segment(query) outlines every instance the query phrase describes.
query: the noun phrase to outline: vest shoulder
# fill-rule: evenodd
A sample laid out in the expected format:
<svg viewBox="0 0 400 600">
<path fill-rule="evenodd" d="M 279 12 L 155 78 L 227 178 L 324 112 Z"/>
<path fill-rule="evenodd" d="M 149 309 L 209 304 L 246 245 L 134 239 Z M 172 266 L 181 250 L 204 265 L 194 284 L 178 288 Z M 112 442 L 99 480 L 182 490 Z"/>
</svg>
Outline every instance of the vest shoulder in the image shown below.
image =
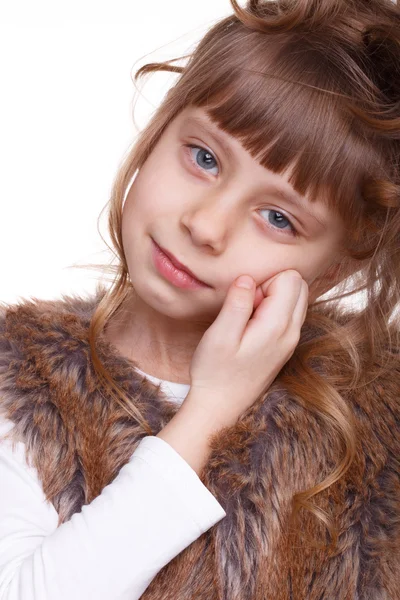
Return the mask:
<svg viewBox="0 0 400 600">
<path fill-rule="evenodd" d="M 30 317 L 40 319 L 46 319 L 55 318 L 70 314 L 85 319 L 90 318 L 91 314 L 106 292 L 106 288 L 102 285 L 98 285 L 94 292 L 63 294 L 59 298 L 49 299 L 45 299 L 34 297 L 25 297 L 14 303 L 8 303 L 0 301 L 0 322 L 3 332 L 6 321 L 14 315 L 21 319 Z"/>
<path fill-rule="evenodd" d="M 64 295 L 56 299 L 25 298 L 13 304 L 0 302 L 0 411 L 4 402 L 4 398 L 13 394 L 17 385 L 24 383 L 28 394 L 30 377 L 34 373 L 41 373 L 41 377 L 46 377 L 46 372 L 68 359 L 74 351 L 76 356 L 79 348 L 84 349 L 87 344 L 88 328 L 92 313 L 106 291 L 104 287 L 98 286 L 95 292 L 84 295 Z"/>
<path fill-rule="evenodd" d="M 95 308 L 105 294 L 106 290 L 105 286 L 98 286 L 94 292 L 85 295 L 73 294 L 63 294 L 60 298 L 50 299 L 43 299 L 35 297 L 24 298 L 14 303 L 0 302 L 0 352 L 7 349 L 14 340 L 26 338 L 32 329 L 45 330 L 52 327 L 57 328 L 63 323 L 74 320 L 88 322 Z"/>
</svg>

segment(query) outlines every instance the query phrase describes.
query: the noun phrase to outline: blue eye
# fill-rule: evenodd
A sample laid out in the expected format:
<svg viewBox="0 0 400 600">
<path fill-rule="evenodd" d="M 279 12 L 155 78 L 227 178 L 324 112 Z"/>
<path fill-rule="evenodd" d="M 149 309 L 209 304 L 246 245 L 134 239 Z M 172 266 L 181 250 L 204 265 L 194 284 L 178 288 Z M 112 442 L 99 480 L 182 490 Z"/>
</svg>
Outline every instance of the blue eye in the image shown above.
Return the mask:
<svg viewBox="0 0 400 600">
<path fill-rule="evenodd" d="M 285 217 L 282 213 L 274 209 L 261 209 L 260 212 L 270 211 L 272 214 L 279 215 L 278 219 L 278 223 L 281 224 L 283 218 L 283 221 L 289 224 L 289 230 L 285 230 L 281 227 L 275 225 L 276 221 L 274 220 L 271 224 L 271 220 L 272 219 L 268 218 L 269 223 L 266 223 L 267 227 L 274 229 L 278 229 L 284 232 L 284 233 L 288 233 L 296 237 L 299 235 L 297 229 L 293 225 L 289 219 Z"/>
<path fill-rule="evenodd" d="M 186 145 L 186 149 L 188 150 L 188 155 L 190 160 L 195 167 L 200 170 L 208 171 L 212 168 L 218 167 L 218 163 L 216 159 L 212 153 L 206 149 L 202 147 L 194 145 Z M 201 150 L 197 154 L 196 159 L 193 159 L 193 155 L 192 150 Z"/>
</svg>

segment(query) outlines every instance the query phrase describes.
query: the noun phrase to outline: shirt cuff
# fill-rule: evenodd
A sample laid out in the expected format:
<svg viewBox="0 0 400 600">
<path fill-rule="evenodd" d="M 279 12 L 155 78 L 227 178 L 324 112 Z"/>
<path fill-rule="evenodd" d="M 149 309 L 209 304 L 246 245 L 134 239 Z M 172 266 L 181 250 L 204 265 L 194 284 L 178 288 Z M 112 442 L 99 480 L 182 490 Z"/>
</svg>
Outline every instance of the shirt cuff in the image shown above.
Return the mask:
<svg viewBox="0 0 400 600">
<path fill-rule="evenodd" d="M 205 486 L 189 463 L 169 444 L 164 440 L 156 436 L 146 436 L 139 443 L 133 455 L 143 460 L 158 472 L 160 476 L 169 481 L 176 490 L 180 498 L 188 508 L 194 520 L 202 532 L 206 531 L 217 522 L 226 516 L 226 512 L 209 489 Z"/>
</svg>

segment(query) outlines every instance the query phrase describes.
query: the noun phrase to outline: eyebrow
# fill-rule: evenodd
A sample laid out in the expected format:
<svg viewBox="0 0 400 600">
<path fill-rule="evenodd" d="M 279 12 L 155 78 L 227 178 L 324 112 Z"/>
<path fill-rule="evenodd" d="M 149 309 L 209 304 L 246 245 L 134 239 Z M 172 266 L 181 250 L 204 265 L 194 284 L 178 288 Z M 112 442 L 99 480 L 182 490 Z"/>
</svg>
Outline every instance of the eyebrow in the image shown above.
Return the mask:
<svg viewBox="0 0 400 600">
<path fill-rule="evenodd" d="M 228 159 L 233 163 L 235 159 L 235 156 L 229 144 L 218 131 L 213 129 L 213 125 L 209 124 L 199 117 L 193 115 L 188 117 L 184 120 L 183 124 L 187 126 L 193 125 L 202 131 L 205 135 L 209 135 L 224 151 Z M 312 218 L 316 220 L 321 225 L 324 230 L 328 230 L 326 223 L 319 219 L 315 213 L 310 211 L 301 195 L 297 194 L 294 190 L 290 191 L 276 184 L 270 184 L 270 186 L 282 199 L 295 206 L 299 207 Z"/>
<path fill-rule="evenodd" d="M 199 117 L 194 116 L 190 116 L 185 119 L 184 124 L 187 125 L 192 125 L 198 127 L 205 135 L 209 135 L 215 142 L 221 146 L 229 159 L 234 162 L 235 157 L 233 151 L 229 145 L 218 132 L 219 131 L 214 130 L 212 125 L 207 123 Z"/>
</svg>

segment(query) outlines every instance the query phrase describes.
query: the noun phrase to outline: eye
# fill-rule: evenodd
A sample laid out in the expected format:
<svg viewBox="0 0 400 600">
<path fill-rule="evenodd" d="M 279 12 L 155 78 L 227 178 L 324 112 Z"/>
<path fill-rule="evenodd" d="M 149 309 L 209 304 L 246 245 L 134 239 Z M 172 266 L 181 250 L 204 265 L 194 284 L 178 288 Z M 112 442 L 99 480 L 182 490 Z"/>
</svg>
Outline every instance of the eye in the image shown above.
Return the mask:
<svg viewBox="0 0 400 600">
<path fill-rule="evenodd" d="M 198 146 L 189 144 L 185 146 L 185 150 L 191 162 L 195 168 L 201 171 L 208 171 L 216 166 L 218 167 L 218 161 L 210 151 L 205 148 Z M 196 152 L 198 150 L 201 152 Z"/>
<path fill-rule="evenodd" d="M 288 218 L 278 211 L 274 209 L 261 209 L 260 212 L 270 211 L 273 216 L 268 217 L 268 224 L 264 219 L 266 227 L 274 230 L 278 229 L 287 235 L 288 234 L 298 238 L 299 233 Z M 281 224 L 283 222 L 289 223 L 289 229 L 285 229 L 279 226 L 276 226 L 276 223 Z M 278 215 L 277 221 L 274 217 L 274 215 Z"/>
</svg>

